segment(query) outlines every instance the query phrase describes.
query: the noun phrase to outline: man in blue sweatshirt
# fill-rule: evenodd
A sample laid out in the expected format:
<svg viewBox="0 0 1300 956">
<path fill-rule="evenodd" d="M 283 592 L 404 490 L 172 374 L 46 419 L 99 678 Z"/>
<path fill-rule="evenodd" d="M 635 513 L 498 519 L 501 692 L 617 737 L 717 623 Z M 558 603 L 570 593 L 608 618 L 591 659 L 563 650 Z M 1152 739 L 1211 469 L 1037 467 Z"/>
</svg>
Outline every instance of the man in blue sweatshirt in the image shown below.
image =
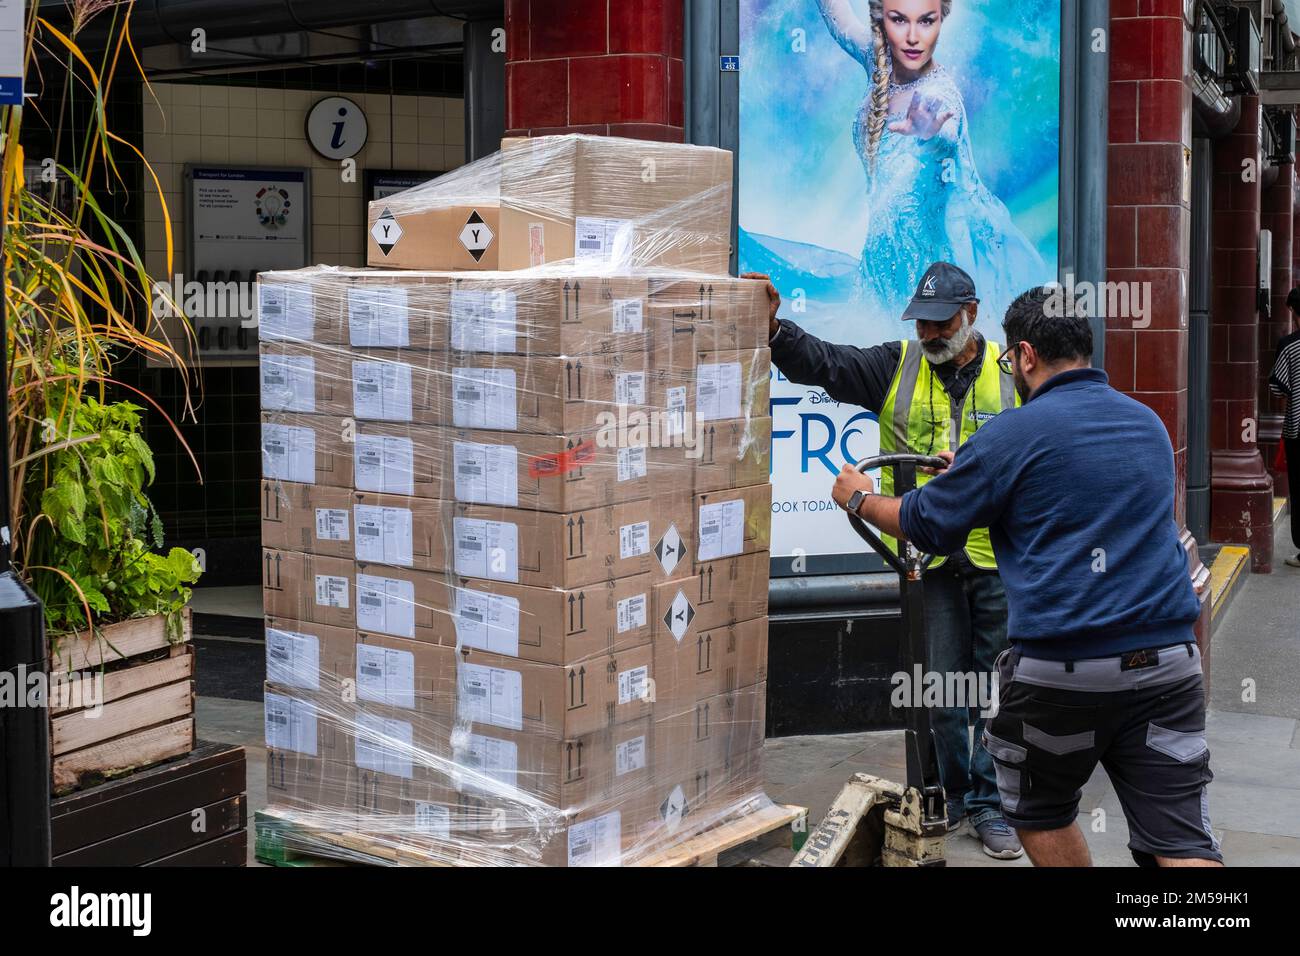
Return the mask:
<svg viewBox="0 0 1300 956">
<path fill-rule="evenodd" d="M 1089 367 L 1093 339 L 1087 317 L 1062 314 L 1059 290 L 1040 289 L 1025 294 L 1010 307 L 1003 324 L 1009 348 L 999 361 L 1012 370 L 1024 407 L 1001 413 L 960 447 L 946 472 L 901 498 L 877 496 L 870 478 L 847 466 L 837 480 L 833 496 L 842 507 L 860 490 L 859 515 L 886 533 L 908 539 L 924 552 L 942 555 L 959 548 L 972 527 L 988 527 L 1008 597 L 1010 648 L 998 659 L 999 702 L 982 740 L 993 757 L 1003 811 L 1035 865 L 1090 865 L 1090 855 L 1076 819 L 1081 790 L 1099 762 L 1109 775 L 1129 824 L 1131 852 L 1141 865 L 1219 865 L 1223 861 L 1209 821 L 1206 787 L 1212 778 L 1206 743 L 1204 689 L 1193 625 L 1200 611 L 1174 518 L 1175 462 L 1166 429 L 1152 410 L 1110 388 L 1105 373 Z"/>
</svg>

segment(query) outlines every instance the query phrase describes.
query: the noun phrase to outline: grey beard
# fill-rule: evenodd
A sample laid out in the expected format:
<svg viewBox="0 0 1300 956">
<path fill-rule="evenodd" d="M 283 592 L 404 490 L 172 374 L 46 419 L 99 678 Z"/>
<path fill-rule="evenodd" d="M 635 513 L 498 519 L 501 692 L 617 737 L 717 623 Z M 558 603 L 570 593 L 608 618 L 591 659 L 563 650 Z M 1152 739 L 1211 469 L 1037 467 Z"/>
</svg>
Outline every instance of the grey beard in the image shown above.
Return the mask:
<svg viewBox="0 0 1300 956">
<path fill-rule="evenodd" d="M 923 346 L 923 351 L 928 361 L 933 365 L 941 365 L 953 360 L 965 350 L 973 333 L 972 325 L 968 317 L 963 316 L 962 327 L 946 343 L 942 351 L 933 351 Z"/>
</svg>

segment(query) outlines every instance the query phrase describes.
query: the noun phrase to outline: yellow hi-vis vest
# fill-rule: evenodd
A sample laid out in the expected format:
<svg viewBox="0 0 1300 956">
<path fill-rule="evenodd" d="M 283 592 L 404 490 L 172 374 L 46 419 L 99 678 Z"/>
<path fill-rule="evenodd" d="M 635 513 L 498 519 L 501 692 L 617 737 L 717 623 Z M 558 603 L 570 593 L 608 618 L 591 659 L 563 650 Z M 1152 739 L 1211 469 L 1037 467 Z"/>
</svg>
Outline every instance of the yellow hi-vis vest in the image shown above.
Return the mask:
<svg viewBox="0 0 1300 956">
<path fill-rule="evenodd" d="M 997 361 L 1002 351 L 1001 346 L 988 341 L 980 374 L 960 403 L 951 398 L 926 358 L 918 342 L 903 341 L 901 357 L 890 388 L 879 414 L 881 454 L 904 452 L 931 456 L 942 450 L 955 451 L 987 421 L 1020 403 L 1012 376 L 1002 372 Z M 987 529 L 975 529 L 968 535 L 964 553 L 976 567 L 995 571 L 997 565 Z M 880 488 L 882 495 L 893 495 L 894 469 L 882 469 Z M 896 552 L 898 547 L 896 539 L 882 535 L 882 540 Z M 918 488 L 933 477 L 917 471 Z M 944 559 L 938 557 L 931 567 L 942 565 Z"/>
</svg>

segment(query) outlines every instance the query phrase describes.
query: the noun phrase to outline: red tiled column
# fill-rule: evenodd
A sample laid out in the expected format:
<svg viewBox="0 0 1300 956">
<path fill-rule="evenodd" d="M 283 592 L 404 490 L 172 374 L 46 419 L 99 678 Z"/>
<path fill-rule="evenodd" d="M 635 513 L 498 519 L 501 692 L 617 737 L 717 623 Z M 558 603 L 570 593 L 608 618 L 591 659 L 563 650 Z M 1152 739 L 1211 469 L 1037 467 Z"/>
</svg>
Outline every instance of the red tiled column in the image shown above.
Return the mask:
<svg viewBox="0 0 1300 956">
<path fill-rule="evenodd" d="M 1261 219 L 1260 103 L 1258 97 L 1243 97 L 1241 119 L 1235 131 L 1215 144 L 1213 203 L 1214 283 L 1210 348 L 1212 481 L 1211 486 L 1211 533 L 1215 540 L 1250 546 L 1253 570 L 1261 574 L 1272 571 L 1272 481 L 1264 467 L 1258 443 L 1259 414 L 1258 393 L 1259 317 L 1257 306 L 1257 251 Z"/>
<path fill-rule="evenodd" d="M 1109 107 L 1108 282 L 1138 283 L 1148 291 L 1148 315 L 1107 316 L 1106 369 L 1113 386 L 1155 409 L 1167 428 L 1176 457 L 1176 513 L 1203 612 L 1197 632 L 1209 678 L 1209 573 L 1200 560 L 1196 541 L 1186 529 L 1188 300 L 1187 293 L 1191 218 L 1184 187 L 1191 137 L 1191 91 L 1184 81 L 1190 66 L 1190 50 L 1178 0 L 1112 0 Z"/>
<path fill-rule="evenodd" d="M 680 142 L 684 139 L 683 94 L 683 4 L 676 0 L 506 0 L 507 59 L 507 135 L 539 135 L 578 132 Z"/>
<path fill-rule="evenodd" d="M 1292 285 L 1295 173 L 1294 163 L 1279 167 L 1277 180 L 1262 196 L 1262 226 L 1272 234 L 1272 284 L 1269 318 L 1260 322 L 1258 371 L 1260 420 L 1259 443 L 1263 461 L 1273 478 L 1275 495 L 1286 495 L 1286 474 L 1273 471 L 1272 466 L 1281 434 L 1285 409 L 1284 403 L 1270 392 L 1267 384 L 1278 340 L 1290 331 L 1290 315 L 1285 301 Z"/>
</svg>

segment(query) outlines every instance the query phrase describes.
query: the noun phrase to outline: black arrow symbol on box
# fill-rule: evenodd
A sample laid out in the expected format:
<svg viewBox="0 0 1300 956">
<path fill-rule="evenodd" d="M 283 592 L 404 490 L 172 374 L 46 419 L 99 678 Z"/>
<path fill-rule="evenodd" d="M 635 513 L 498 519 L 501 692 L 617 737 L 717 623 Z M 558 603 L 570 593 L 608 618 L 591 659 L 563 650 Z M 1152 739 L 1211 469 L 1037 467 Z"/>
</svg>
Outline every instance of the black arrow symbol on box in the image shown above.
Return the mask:
<svg viewBox="0 0 1300 956">
<path fill-rule="evenodd" d="M 571 633 L 575 630 L 574 625 L 574 610 L 575 598 L 571 593 L 568 598 L 568 602 L 570 615 L 569 629 Z"/>
<path fill-rule="evenodd" d="M 711 425 L 708 434 L 708 440 L 709 450 L 707 459 L 708 463 L 713 463 L 715 459 L 716 448 L 715 441 L 715 427 Z"/>
<path fill-rule="evenodd" d="M 580 592 L 578 598 L 579 620 L 579 630 L 585 629 L 585 592 Z"/>
<path fill-rule="evenodd" d="M 573 390 L 572 383 L 572 363 L 566 361 L 565 367 L 566 373 L 566 391 L 568 396 L 572 397 Z"/>
<path fill-rule="evenodd" d="M 708 600 L 712 600 L 712 581 L 714 568 L 711 564 L 707 570 L 708 582 Z"/>
<path fill-rule="evenodd" d="M 564 300 L 564 315 L 563 322 L 568 324 L 571 320 L 570 313 L 570 299 L 571 287 L 570 283 L 566 280 L 563 286 Z"/>
<path fill-rule="evenodd" d="M 582 363 L 580 359 L 575 365 L 575 369 L 577 373 L 577 396 L 580 400 L 582 397 Z"/>
<path fill-rule="evenodd" d="M 568 742 L 566 749 L 566 775 L 569 779 L 573 779 L 573 766 L 572 762 L 573 758 L 573 742 Z"/>
<path fill-rule="evenodd" d="M 579 553 L 585 553 L 585 542 L 584 538 L 585 518 L 584 516 L 580 515 L 578 521 L 579 543 Z"/>
<path fill-rule="evenodd" d="M 276 572 L 276 585 L 277 589 L 282 588 L 281 571 L 281 555 L 277 553 L 275 558 Z"/>
<path fill-rule="evenodd" d="M 579 698 L 580 702 L 585 702 L 585 666 L 581 666 L 578 673 L 579 679 Z"/>
<path fill-rule="evenodd" d="M 265 565 L 265 577 L 267 588 L 273 588 L 271 576 L 271 553 L 268 551 L 264 553 Z"/>
<path fill-rule="evenodd" d="M 705 643 L 705 670 L 711 670 L 711 634 L 706 636 Z"/>
<path fill-rule="evenodd" d="M 570 692 L 570 707 L 575 706 L 575 680 L 576 674 L 571 668 L 569 672 Z"/>
<path fill-rule="evenodd" d="M 581 322 L 581 318 L 580 295 L 581 285 L 580 281 L 575 281 L 574 286 L 574 318 L 576 322 Z"/>
</svg>

